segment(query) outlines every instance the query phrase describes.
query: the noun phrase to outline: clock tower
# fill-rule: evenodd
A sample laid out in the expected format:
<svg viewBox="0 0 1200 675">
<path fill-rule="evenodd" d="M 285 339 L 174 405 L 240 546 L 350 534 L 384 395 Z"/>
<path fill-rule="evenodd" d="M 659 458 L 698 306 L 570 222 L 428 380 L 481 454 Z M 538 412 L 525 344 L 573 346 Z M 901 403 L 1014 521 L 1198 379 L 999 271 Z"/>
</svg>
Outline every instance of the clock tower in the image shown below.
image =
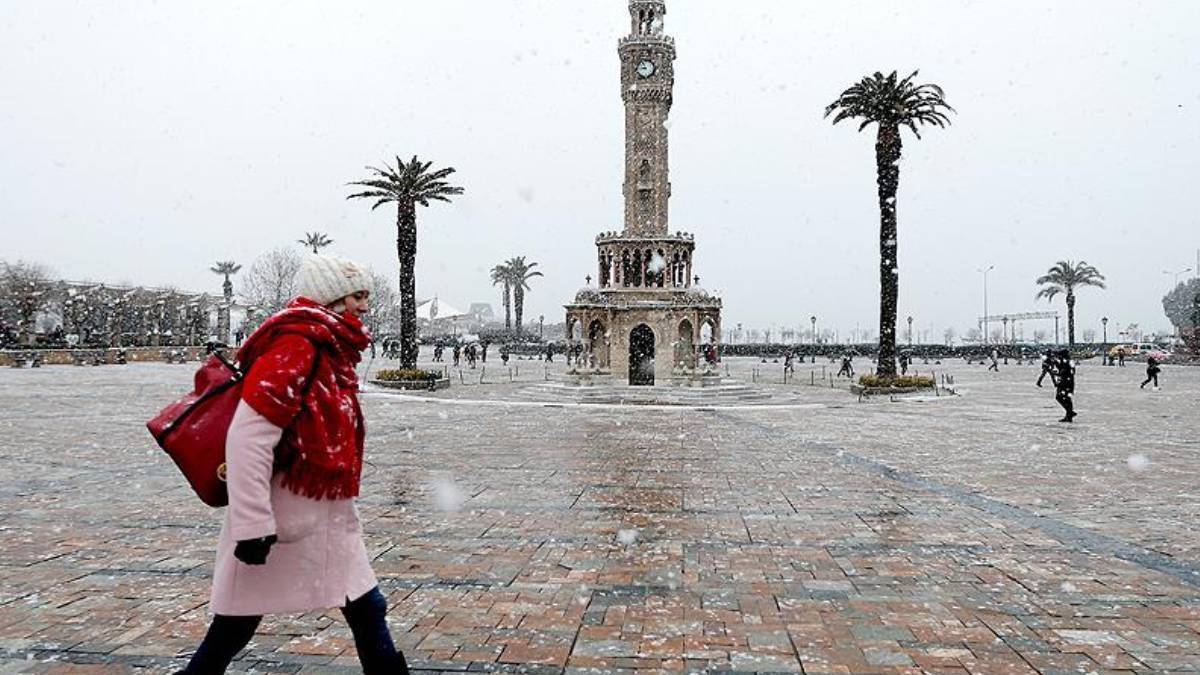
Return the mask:
<svg viewBox="0 0 1200 675">
<path fill-rule="evenodd" d="M 668 232 L 668 202 L 671 191 L 668 173 L 668 116 L 672 103 L 675 50 L 674 40 L 662 33 L 666 9 L 664 0 L 631 0 L 629 7 L 631 18 L 631 33 L 619 41 L 619 52 L 621 63 L 621 93 L 625 108 L 624 227 L 626 234 L 634 236 L 662 236 Z"/>
<path fill-rule="evenodd" d="M 668 170 L 668 116 L 673 100 L 675 41 L 662 33 L 666 9 L 664 0 L 629 0 L 631 33 L 619 41 L 621 95 L 625 112 L 624 217 L 622 231 L 605 231 L 596 237 L 597 263 L 594 280 L 592 274 L 585 276 L 587 284 L 565 308 L 567 336 L 576 359 L 571 371 L 587 382 L 606 377 L 636 385 L 704 383 L 718 378 L 715 361 L 719 358 L 721 299 L 701 289 L 693 262 L 695 239 L 690 233 L 669 230 L 668 203 L 671 193 Z"/>
</svg>

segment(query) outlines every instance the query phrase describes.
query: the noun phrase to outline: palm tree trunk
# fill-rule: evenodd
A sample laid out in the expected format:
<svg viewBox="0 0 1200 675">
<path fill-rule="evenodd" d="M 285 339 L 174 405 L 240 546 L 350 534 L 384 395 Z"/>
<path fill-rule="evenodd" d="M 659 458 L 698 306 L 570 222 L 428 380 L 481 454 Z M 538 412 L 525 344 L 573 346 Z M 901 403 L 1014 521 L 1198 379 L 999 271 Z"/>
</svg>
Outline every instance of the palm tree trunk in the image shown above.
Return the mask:
<svg viewBox="0 0 1200 675">
<path fill-rule="evenodd" d="M 1068 310 L 1068 341 L 1069 347 L 1073 348 L 1075 341 L 1075 328 L 1074 311 L 1076 298 L 1073 292 L 1068 292 L 1066 298 L 1066 302 Z"/>
<path fill-rule="evenodd" d="M 512 312 L 511 289 L 510 284 L 506 282 L 504 285 L 504 293 L 503 300 L 505 315 L 505 326 L 506 330 L 511 331 L 512 327 Z"/>
<path fill-rule="evenodd" d="M 896 198 L 898 188 L 899 170 L 898 163 L 901 156 L 901 138 L 897 126 L 880 125 L 876 145 L 877 181 L 880 215 L 880 334 L 876 375 L 882 378 L 893 378 L 896 374 L 896 323 L 898 307 L 898 260 Z"/>
<path fill-rule="evenodd" d="M 417 239 L 416 230 L 415 203 L 410 201 L 403 201 L 398 204 L 397 237 L 397 251 L 399 263 L 400 321 L 400 358 L 401 368 L 410 369 L 416 367 L 418 353 L 415 290 L 415 260 Z"/>
<path fill-rule="evenodd" d="M 516 331 L 519 335 L 522 331 L 523 308 L 524 290 L 522 284 L 514 284 L 514 292 L 513 290 L 515 309 L 515 321 Z"/>
</svg>

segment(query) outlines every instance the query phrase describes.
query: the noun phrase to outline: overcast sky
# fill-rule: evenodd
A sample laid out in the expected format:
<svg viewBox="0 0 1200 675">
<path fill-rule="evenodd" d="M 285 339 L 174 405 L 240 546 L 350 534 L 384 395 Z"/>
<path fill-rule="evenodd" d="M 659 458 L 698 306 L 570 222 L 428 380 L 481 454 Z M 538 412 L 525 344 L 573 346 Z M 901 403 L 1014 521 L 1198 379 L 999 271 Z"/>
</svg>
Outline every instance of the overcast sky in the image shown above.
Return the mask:
<svg viewBox="0 0 1200 675">
<path fill-rule="evenodd" d="M 218 258 L 242 262 L 318 229 L 337 240 L 332 251 L 395 275 L 395 211 L 347 201 L 345 182 L 366 177 L 363 166 L 414 154 L 454 168 L 466 195 L 419 212 L 418 293 L 457 305 L 500 300 L 487 275 L 494 263 L 525 254 L 546 272 L 527 297 L 526 317 L 561 320 L 562 306 L 594 271 L 595 233 L 620 228 L 623 133 L 616 41 L 630 29 L 625 0 L 392 0 L 377 2 L 86 2 L 0 1 L 0 259 L 39 261 L 68 278 L 220 291 L 220 279 L 207 269 Z M 989 279 L 991 313 L 1045 310 L 1032 281 L 1058 259 L 1086 259 L 1108 276 L 1109 290 L 1083 290 L 1077 307 L 1081 332 L 1105 314 L 1118 324 L 1166 327 L 1160 301 L 1178 270 L 1196 266 L 1200 221 L 1194 203 L 1200 164 L 1200 3 L 1194 0 L 1038 2 L 812 2 L 805 0 L 669 0 L 666 32 L 678 40 L 677 78 L 671 130 L 671 228 L 697 235 L 696 269 L 703 286 L 724 296 L 725 325 L 796 325 L 815 314 L 829 328 L 873 327 L 878 318 L 877 231 L 872 134 L 822 119 L 823 108 L 845 87 L 874 70 L 920 71 L 919 79 L 940 84 L 958 113 L 951 128 L 905 139 L 899 198 L 901 309 L 938 338 L 947 325 L 965 331 L 982 311 L 982 266 L 996 265 Z"/>
</svg>

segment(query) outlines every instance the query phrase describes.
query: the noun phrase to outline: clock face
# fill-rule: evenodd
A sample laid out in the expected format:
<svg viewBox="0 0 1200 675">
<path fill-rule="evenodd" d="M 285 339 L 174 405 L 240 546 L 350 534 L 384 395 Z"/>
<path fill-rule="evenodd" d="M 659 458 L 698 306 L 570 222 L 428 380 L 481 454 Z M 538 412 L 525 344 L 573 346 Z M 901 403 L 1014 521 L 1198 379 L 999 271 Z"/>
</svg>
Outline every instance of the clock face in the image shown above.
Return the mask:
<svg viewBox="0 0 1200 675">
<path fill-rule="evenodd" d="M 652 75 L 656 69 L 654 63 L 648 60 L 643 60 L 638 65 L 636 70 L 637 70 L 638 75 L 644 78 Z"/>
</svg>

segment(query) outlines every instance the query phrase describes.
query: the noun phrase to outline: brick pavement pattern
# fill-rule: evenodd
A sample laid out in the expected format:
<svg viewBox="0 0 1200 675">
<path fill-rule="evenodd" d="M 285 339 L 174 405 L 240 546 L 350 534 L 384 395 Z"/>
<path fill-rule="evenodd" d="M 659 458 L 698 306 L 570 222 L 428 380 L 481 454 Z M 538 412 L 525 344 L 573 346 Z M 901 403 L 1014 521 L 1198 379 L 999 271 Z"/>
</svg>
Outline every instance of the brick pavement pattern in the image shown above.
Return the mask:
<svg viewBox="0 0 1200 675">
<path fill-rule="evenodd" d="M 1162 392 L 1138 391 L 1141 369 L 1081 366 L 1078 424 L 1060 426 L 1051 391 L 1033 388 L 1037 366 L 1013 366 L 991 375 L 978 366 L 950 365 L 963 396 L 916 402 L 859 402 L 841 389 L 791 387 L 788 395 L 811 404 L 793 409 L 657 409 L 510 404 L 523 384 L 459 386 L 441 400 L 415 401 L 379 392 L 363 396 L 370 431 L 361 512 L 375 570 L 390 601 L 392 630 L 416 669 L 441 671 L 610 672 L 633 669 L 832 673 L 1075 673 L 1200 672 L 1200 414 L 1200 368 L 1165 368 Z M 191 367 L 146 364 L 83 369 L 58 367 L 0 373 L 0 673 L 168 672 L 181 666 L 206 629 L 206 603 L 220 513 L 200 505 L 143 429 L 143 421 L 188 385 Z M 337 611 L 269 618 L 230 672 L 358 673 L 351 636 Z"/>
</svg>

